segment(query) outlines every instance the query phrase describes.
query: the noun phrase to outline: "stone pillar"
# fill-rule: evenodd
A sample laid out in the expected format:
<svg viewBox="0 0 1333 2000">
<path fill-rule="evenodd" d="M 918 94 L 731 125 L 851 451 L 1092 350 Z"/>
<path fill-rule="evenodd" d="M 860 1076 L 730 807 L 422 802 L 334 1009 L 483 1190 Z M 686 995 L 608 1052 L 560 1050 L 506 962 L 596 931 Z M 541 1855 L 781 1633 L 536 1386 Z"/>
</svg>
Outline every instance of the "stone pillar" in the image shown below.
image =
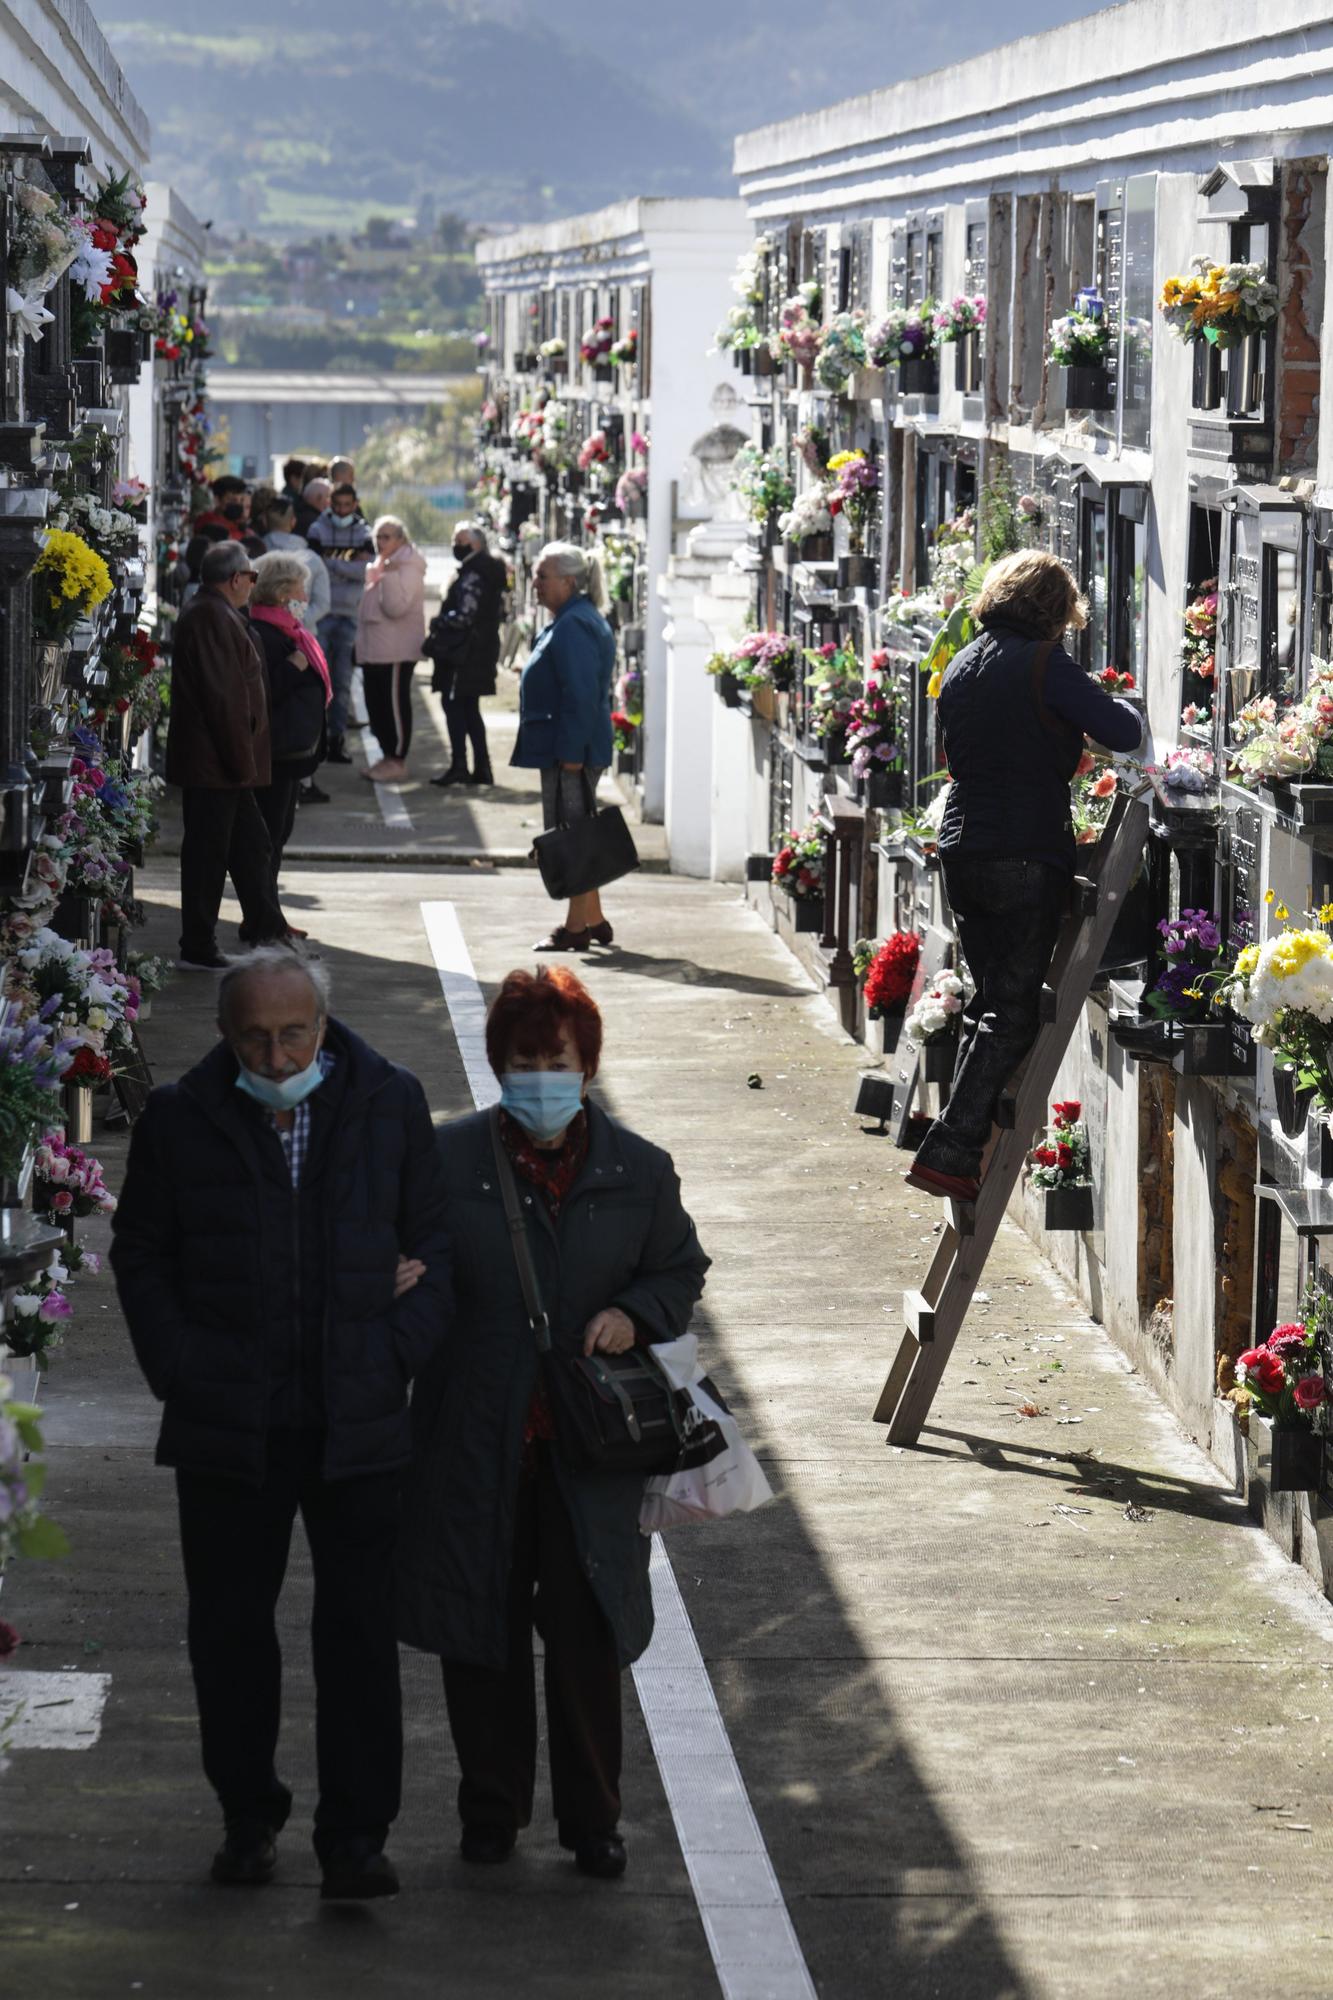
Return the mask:
<svg viewBox="0 0 1333 2000">
<path fill-rule="evenodd" d="M 689 533 L 684 554 L 673 555 L 657 585 L 664 621 L 666 735 L 664 813 L 672 869 L 683 874 L 739 881 L 744 877 L 746 768 L 752 726 L 743 715 L 723 708 L 705 668 L 710 654 L 741 637 L 748 616 L 748 580 L 730 566 L 733 551 L 747 542 L 744 522 L 705 522 Z"/>
</svg>

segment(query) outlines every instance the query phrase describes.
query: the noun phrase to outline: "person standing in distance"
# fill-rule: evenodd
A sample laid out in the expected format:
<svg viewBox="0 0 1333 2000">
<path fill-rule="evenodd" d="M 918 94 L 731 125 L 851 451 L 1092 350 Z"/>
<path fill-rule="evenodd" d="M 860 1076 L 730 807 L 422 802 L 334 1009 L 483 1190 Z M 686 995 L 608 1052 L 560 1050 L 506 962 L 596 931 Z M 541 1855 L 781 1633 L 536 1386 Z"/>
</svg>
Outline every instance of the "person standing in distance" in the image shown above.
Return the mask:
<svg viewBox="0 0 1333 2000">
<path fill-rule="evenodd" d="M 487 736 L 481 709 L 481 698 L 495 693 L 508 570 L 503 560 L 489 553 L 484 529 L 476 523 L 460 523 L 454 530 L 452 549 L 458 568 L 425 641 L 425 651 L 434 663 L 432 686 L 441 697 L 451 747 L 451 764 L 429 782 L 443 788 L 458 783 L 479 786 L 493 783 Z M 472 768 L 468 769 L 467 752 L 471 744 Z"/>
<path fill-rule="evenodd" d="M 329 744 L 327 762 L 347 765 L 353 761 L 345 743 L 353 672 L 356 659 L 357 626 L 368 568 L 376 553 L 371 529 L 360 512 L 356 489 L 346 482 L 334 486 L 326 509 L 308 529 L 307 540 L 324 561 L 330 586 L 330 609 L 319 625 L 318 637 L 329 664 L 334 696 L 328 715 Z"/>
</svg>

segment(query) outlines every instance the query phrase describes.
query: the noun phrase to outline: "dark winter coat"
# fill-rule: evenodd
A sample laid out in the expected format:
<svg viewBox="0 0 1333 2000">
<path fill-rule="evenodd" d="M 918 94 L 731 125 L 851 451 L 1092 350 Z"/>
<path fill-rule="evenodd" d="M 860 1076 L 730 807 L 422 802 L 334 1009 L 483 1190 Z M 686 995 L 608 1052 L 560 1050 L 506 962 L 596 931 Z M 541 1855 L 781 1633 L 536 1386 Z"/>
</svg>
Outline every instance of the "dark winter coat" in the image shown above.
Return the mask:
<svg viewBox="0 0 1333 2000">
<path fill-rule="evenodd" d="M 213 588 L 202 588 L 181 613 L 175 628 L 172 645 L 169 723 L 165 767 L 167 781 L 186 788 L 235 789 L 267 786 L 271 780 L 268 698 L 261 658 L 248 621 Z"/>
<path fill-rule="evenodd" d="M 507 575 L 506 563 L 483 550 L 476 550 L 459 567 L 426 637 L 425 652 L 434 662 L 431 687 L 445 697 L 478 697 L 495 693 Z"/>
<path fill-rule="evenodd" d="M 608 624 L 585 595 L 573 595 L 540 635 L 522 672 L 520 687 L 520 721 L 511 762 L 516 767 L 545 769 L 566 763 L 605 769 L 612 760 L 611 690 L 615 659 L 615 639 Z"/>
<path fill-rule="evenodd" d="M 325 720 L 328 695 L 321 676 L 312 665 L 297 669 L 290 661 L 296 645 L 291 636 L 265 620 L 255 619 L 249 625 L 262 654 L 270 698 L 271 762 L 275 778 L 306 778 L 314 772 L 326 753 Z"/>
<path fill-rule="evenodd" d="M 311 1156 L 321 1152 L 319 1226 L 314 1233 L 300 1228 L 280 1146 L 264 1111 L 236 1089 L 237 1063 L 222 1043 L 176 1083 L 154 1089 L 133 1134 L 124 1185 L 113 1223 L 112 1263 L 136 1355 L 154 1395 L 165 1405 L 156 1458 L 163 1464 L 258 1483 L 263 1477 L 275 1384 L 292 1357 L 303 1286 L 323 1292 L 322 1399 L 326 1426 L 325 1477 L 334 1480 L 401 1467 L 411 1455 L 407 1385 L 448 1335 L 451 1301 L 442 1178 L 432 1123 L 421 1085 L 333 1019 L 324 1044 L 335 1058 L 334 1076 L 311 1097 Z M 392 1288 L 399 1254 L 421 1258 L 428 1270 L 416 1287 L 395 1303 Z"/>
<path fill-rule="evenodd" d="M 1131 703 L 1111 697 L 1057 644 L 1050 653 L 1039 677 L 1033 678 L 1040 639 L 1016 625 L 996 622 L 960 652 L 943 676 L 937 704 L 944 760 L 952 778 L 938 844 L 942 854 L 1037 858 L 1073 871 L 1076 853 L 1071 814 L 1070 784 L 1083 753 L 1085 734 L 1110 750 L 1131 751 L 1142 738 L 1142 717 Z"/>
<path fill-rule="evenodd" d="M 456 1311 L 445 1345 L 417 1383 L 413 1403 L 415 1460 L 407 1483 L 399 1558 L 400 1638 L 452 1661 L 499 1668 L 506 1658 L 506 1590 L 525 1418 L 538 1376 L 537 1355 L 523 1302 L 494 1163 L 488 1114 L 478 1113 L 443 1129 L 440 1138 L 455 1266 Z M 557 1219 L 521 1184 L 534 1263 L 556 1346 L 579 1352 L 588 1320 L 611 1305 L 626 1311 L 651 1340 L 670 1340 L 685 1332 L 709 1265 L 683 1203 L 671 1157 L 590 1104 L 588 1157 Z M 649 1540 L 638 1531 L 643 1478 L 574 1470 L 552 1446 L 554 1464 L 585 1572 L 617 1638 L 622 1665 L 639 1657 L 652 1635 L 652 1607 L 648 1581 Z"/>
</svg>

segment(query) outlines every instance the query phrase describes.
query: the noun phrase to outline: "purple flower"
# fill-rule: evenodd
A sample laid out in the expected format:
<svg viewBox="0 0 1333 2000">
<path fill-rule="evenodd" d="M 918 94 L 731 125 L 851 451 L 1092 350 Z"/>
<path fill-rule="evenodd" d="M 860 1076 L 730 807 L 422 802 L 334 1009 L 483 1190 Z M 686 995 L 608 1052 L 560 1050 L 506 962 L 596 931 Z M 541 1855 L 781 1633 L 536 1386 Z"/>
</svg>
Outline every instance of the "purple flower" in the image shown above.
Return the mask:
<svg viewBox="0 0 1333 2000">
<path fill-rule="evenodd" d="M 48 1322 L 69 1319 L 74 1311 L 69 1300 L 63 1293 L 56 1289 L 46 1294 L 42 1300 L 38 1310 L 38 1317 Z"/>
</svg>

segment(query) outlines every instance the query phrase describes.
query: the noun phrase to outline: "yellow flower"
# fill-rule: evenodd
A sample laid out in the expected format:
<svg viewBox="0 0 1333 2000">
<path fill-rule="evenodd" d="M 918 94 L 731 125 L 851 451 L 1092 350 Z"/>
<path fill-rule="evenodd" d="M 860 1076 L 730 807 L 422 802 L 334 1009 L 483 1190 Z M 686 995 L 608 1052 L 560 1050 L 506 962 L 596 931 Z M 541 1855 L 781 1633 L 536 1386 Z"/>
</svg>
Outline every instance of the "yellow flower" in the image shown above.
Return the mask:
<svg viewBox="0 0 1333 2000">
<path fill-rule="evenodd" d="M 1285 922 L 1289 919 L 1290 913 L 1287 907 L 1284 903 L 1278 903 L 1275 910 L 1275 916 L 1279 922 Z"/>
<path fill-rule="evenodd" d="M 1326 902 L 1316 911 L 1317 918 L 1320 923 L 1327 923 L 1333 921 L 1333 902 Z"/>
<path fill-rule="evenodd" d="M 1251 945 L 1244 948 L 1238 956 L 1235 969 L 1237 975 L 1246 979 L 1251 977 L 1258 964 L 1260 955 L 1260 946 Z"/>
<path fill-rule="evenodd" d="M 1270 969 L 1276 978 L 1284 979 L 1297 975 L 1313 957 L 1329 955 L 1330 941 L 1323 932 L 1306 930 L 1284 933 L 1273 950 Z"/>
<path fill-rule="evenodd" d="M 864 459 L 865 453 L 860 449 L 841 452 L 830 458 L 827 467 L 828 472 L 836 472 L 848 464 Z"/>
<path fill-rule="evenodd" d="M 1202 990 L 1195 987 L 1182 989 L 1182 997 L 1188 998 L 1192 1000 L 1200 1000 L 1205 997 Z"/>
<path fill-rule="evenodd" d="M 1274 900 L 1275 892 L 1271 887 L 1265 891 L 1264 900 L 1266 904 L 1271 905 Z"/>
<path fill-rule="evenodd" d="M 1164 309 L 1173 306 L 1179 302 L 1182 292 L 1182 281 L 1177 277 L 1170 277 L 1165 282 L 1162 289 L 1160 304 Z"/>
<path fill-rule="evenodd" d="M 34 568 L 34 576 L 43 579 L 54 607 L 62 598 L 78 603 L 83 611 L 89 611 L 110 594 L 113 587 L 110 571 L 101 556 L 78 535 L 66 531 L 53 529 L 48 531 L 43 549 Z"/>
</svg>

